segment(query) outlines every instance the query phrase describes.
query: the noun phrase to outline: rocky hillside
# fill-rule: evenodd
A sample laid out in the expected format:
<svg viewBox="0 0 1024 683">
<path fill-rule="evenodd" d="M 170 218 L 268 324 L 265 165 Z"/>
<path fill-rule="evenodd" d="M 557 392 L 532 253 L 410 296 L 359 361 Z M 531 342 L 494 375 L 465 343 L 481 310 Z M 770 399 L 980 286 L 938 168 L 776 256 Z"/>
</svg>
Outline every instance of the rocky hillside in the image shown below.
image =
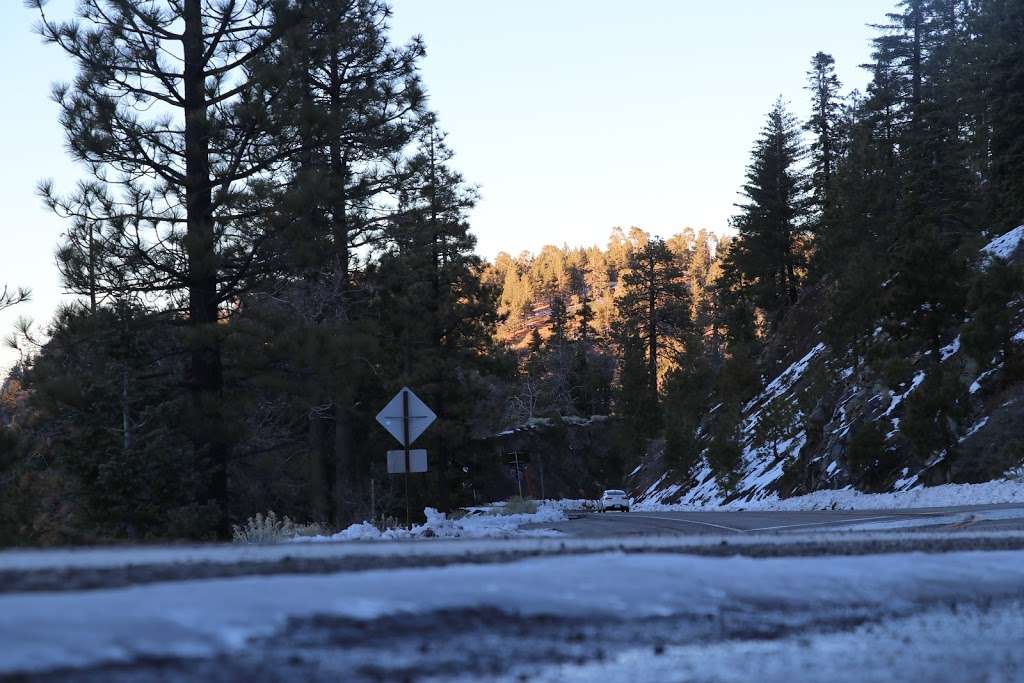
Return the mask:
<svg viewBox="0 0 1024 683">
<path fill-rule="evenodd" d="M 894 368 L 879 369 L 871 364 L 852 365 L 827 345 L 814 321 L 814 292 L 806 297 L 767 352 L 781 368 L 754 399 L 744 405 L 739 437 L 743 452 L 743 473 L 730 490 L 720 485 L 704 458 L 694 471 L 684 475 L 665 468 L 658 444 L 628 478 L 633 494 L 639 501 L 672 504 L 716 504 L 734 500 L 753 500 L 855 486 L 862 490 L 895 491 L 948 482 L 973 483 L 1000 478 L 1024 463 L 1024 380 L 1006 367 L 1000 354 L 990 359 L 974 359 L 962 348 L 960 330 L 950 330 L 940 351 L 943 374 L 955 376 L 958 412 L 947 420 L 950 438 L 955 441 L 955 458 L 941 448 L 924 457 L 914 451 L 904 422 L 915 403 L 924 404 L 935 389 L 926 380 L 929 368 L 936 365 L 931 351 L 922 349 Z M 979 267 L 986 268 L 997 258 L 1018 265 L 1024 262 L 1024 225 L 989 243 L 982 251 Z M 1016 334 L 1011 343 L 1024 346 L 1024 301 L 1016 299 L 1010 312 Z M 885 343 L 885 334 L 880 327 L 868 335 L 868 343 Z M 713 408 L 697 433 L 708 434 L 716 416 Z"/>
</svg>

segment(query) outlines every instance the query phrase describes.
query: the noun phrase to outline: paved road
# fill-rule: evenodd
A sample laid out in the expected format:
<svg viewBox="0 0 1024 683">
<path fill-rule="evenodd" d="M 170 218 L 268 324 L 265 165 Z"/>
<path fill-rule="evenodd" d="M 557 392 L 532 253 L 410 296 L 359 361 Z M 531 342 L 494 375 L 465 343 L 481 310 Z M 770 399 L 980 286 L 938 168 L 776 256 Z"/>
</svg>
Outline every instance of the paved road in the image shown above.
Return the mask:
<svg viewBox="0 0 1024 683">
<path fill-rule="evenodd" d="M 927 528 L 931 530 L 987 529 L 1024 530 L 1024 505 L 996 505 L 917 509 L 865 511 L 846 511 L 678 512 L 585 513 L 574 516 L 567 522 L 543 525 L 571 535 L 586 537 L 603 537 L 625 535 L 679 534 L 709 534 L 724 535 L 758 533 L 820 531 L 832 528 L 851 528 L 869 530 Z"/>
</svg>

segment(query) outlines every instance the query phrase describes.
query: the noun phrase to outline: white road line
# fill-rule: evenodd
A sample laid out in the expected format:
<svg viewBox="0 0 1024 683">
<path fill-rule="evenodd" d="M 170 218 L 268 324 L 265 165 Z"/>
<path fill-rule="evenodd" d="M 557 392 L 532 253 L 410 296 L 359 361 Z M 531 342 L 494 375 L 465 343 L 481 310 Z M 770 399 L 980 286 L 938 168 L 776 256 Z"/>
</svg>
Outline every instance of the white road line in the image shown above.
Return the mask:
<svg viewBox="0 0 1024 683">
<path fill-rule="evenodd" d="M 707 522 L 702 522 L 690 519 L 682 518 L 638 515 L 630 513 L 630 518 L 651 519 L 661 520 L 706 526 L 730 531 L 740 533 L 742 533 L 746 530 Z"/>
<path fill-rule="evenodd" d="M 884 515 L 862 518 L 831 520 L 819 522 L 794 524 L 759 528 L 749 529 L 745 531 L 751 532 L 772 530 L 776 530 L 814 526 L 833 525 L 839 525 L 867 521 L 872 521 L 895 518 L 895 515 Z"/>
</svg>

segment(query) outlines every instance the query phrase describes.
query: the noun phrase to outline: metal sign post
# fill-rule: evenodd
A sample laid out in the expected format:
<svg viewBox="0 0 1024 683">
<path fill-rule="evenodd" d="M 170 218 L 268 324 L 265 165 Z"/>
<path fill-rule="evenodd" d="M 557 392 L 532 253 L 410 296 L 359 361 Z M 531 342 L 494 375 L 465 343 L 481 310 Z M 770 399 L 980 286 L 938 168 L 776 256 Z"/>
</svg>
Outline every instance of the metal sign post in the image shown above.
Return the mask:
<svg viewBox="0 0 1024 683">
<path fill-rule="evenodd" d="M 402 446 L 402 451 L 388 451 L 388 474 L 404 473 L 404 480 L 407 527 L 411 521 L 409 494 L 409 474 L 427 472 L 426 450 L 411 450 L 411 445 L 436 419 L 436 415 L 409 388 L 403 388 L 377 416 L 377 420 Z"/>
<path fill-rule="evenodd" d="M 520 474 L 519 454 L 517 449 L 514 453 L 515 458 L 516 476 L 518 491 L 520 499 L 523 497 L 522 490 L 522 486 Z"/>
<path fill-rule="evenodd" d="M 411 526 L 409 491 L 410 448 L 409 435 L 409 392 L 402 390 L 403 416 L 403 437 L 404 459 L 405 470 L 404 475 L 405 498 L 406 518 L 406 526 Z"/>
</svg>

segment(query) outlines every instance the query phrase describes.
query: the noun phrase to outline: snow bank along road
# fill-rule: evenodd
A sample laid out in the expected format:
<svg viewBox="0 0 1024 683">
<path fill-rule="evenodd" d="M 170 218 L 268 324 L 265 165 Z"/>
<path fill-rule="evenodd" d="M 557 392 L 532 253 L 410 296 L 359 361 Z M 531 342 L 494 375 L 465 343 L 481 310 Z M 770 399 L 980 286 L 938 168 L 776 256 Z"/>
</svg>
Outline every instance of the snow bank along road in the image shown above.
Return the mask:
<svg viewBox="0 0 1024 683">
<path fill-rule="evenodd" d="M 837 680 L 1024 681 L 1024 531 L 988 530 L 944 522 L 924 532 L 885 527 L 905 520 L 873 520 L 882 527 L 855 531 L 859 523 L 843 517 L 844 531 L 801 526 L 798 531 L 764 529 L 758 518 L 731 519 L 736 530 L 695 535 L 320 544 L 254 547 L 214 546 L 0 552 L 0 680 L 117 681 L 520 681 L 648 681 Z M 1008 507 L 988 507 L 984 514 L 1009 515 Z"/>
</svg>

